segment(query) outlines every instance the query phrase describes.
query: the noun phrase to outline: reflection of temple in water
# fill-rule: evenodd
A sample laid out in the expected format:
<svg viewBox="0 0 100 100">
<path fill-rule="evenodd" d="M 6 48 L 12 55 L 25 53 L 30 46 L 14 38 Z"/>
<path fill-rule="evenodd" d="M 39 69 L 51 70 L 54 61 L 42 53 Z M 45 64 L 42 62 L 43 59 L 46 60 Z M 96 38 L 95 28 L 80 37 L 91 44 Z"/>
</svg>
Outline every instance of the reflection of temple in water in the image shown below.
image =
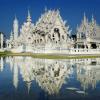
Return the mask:
<svg viewBox="0 0 100 100">
<path fill-rule="evenodd" d="M 3 67 L 4 63 L 3 62 L 3 58 L 1 56 L 0 61 L 0 71 L 3 71 Z"/>
<path fill-rule="evenodd" d="M 22 75 L 23 81 L 25 81 L 27 85 L 28 89 L 28 92 L 31 86 L 31 82 L 34 80 L 36 81 L 41 88 L 50 94 L 58 93 L 61 87 L 64 82 L 66 77 L 69 78 L 69 74 L 71 73 L 71 69 L 69 68 L 72 66 L 68 66 L 66 62 L 63 62 L 63 65 L 62 62 L 62 61 L 49 60 L 41 59 L 34 59 L 30 57 L 24 57 L 26 58 L 20 57 L 10 57 L 5 60 L 9 63 L 10 63 L 10 68 L 13 72 L 14 73 L 13 78 L 13 83 L 16 89 L 18 85 L 18 69 L 20 69 L 20 74 Z"/>
<path fill-rule="evenodd" d="M 87 59 L 83 62 L 85 63 L 78 63 L 77 66 L 77 79 L 80 81 L 81 85 L 85 91 L 87 89 L 90 87 L 94 88 L 92 89 L 96 88 L 96 85 L 99 80 L 100 82 L 100 58 L 96 58 L 98 59 Z"/>
<path fill-rule="evenodd" d="M 95 59 L 79 59 L 61 60 L 56 60 L 40 59 L 36 59 L 29 57 L 6 57 L 6 60 L 5 60 L 1 57 L 0 64 L 0 71 L 3 71 L 4 67 L 4 60 L 8 64 L 10 64 L 10 69 L 13 74 L 13 84 L 16 89 L 18 88 L 19 79 L 18 76 L 19 72 L 20 74 L 21 75 L 23 80 L 26 84 L 28 89 L 28 93 L 30 90 L 30 88 L 32 84 L 33 83 L 31 82 L 35 80 L 40 87 L 46 92 L 50 94 L 55 94 L 59 93 L 59 92 L 61 88 L 64 83 L 68 84 L 68 80 L 70 79 L 70 75 L 71 75 L 76 71 L 77 75 L 77 79 L 81 84 L 81 86 L 83 89 L 84 90 L 88 89 L 90 85 L 93 88 L 95 88 L 98 81 L 100 81 L 100 64 L 100 60 L 99 58 Z M 76 70 L 74 70 L 75 67 Z"/>
</svg>

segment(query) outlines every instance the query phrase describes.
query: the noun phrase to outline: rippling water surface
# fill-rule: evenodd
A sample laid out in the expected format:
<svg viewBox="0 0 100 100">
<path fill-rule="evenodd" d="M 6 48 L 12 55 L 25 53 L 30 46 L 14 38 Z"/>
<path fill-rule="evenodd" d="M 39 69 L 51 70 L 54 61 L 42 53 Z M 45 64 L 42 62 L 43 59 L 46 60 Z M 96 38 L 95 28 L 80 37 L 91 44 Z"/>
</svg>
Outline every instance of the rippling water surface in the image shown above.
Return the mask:
<svg viewBox="0 0 100 100">
<path fill-rule="evenodd" d="M 38 59 L 37 59 L 29 57 L 4 57 L 6 58 L 0 57 L 0 100 L 100 100 L 100 58 L 84 59 L 74 59 L 60 60 Z"/>
</svg>

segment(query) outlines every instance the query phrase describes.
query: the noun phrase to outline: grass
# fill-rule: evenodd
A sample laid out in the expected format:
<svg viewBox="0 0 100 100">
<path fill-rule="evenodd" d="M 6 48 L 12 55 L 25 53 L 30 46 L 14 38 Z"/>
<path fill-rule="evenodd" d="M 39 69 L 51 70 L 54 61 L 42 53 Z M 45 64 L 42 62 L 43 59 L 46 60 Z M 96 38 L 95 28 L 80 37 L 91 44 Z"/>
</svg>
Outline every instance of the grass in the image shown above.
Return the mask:
<svg viewBox="0 0 100 100">
<path fill-rule="evenodd" d="M 92 58 L 100 58 L 100 55 L 69 55 L 55 54 L 40 54 L 26 53 L 14 53 L 6 51 L 4 52 L 0 52 L 0 56 L 4 56 L 2 57 L 7 56 L 30 56 L 34 58 L 40 58 L 43 59 L 41 58 L 46 59 L 79 59 Z"/>
</svg>

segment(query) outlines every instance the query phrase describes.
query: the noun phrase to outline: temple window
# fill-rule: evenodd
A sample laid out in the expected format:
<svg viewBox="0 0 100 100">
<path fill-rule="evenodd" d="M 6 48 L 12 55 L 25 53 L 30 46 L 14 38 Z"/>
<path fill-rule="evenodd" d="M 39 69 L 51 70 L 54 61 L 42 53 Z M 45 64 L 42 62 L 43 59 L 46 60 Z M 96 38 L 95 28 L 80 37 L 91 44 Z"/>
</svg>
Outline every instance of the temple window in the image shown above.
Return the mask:
<svg viewBox="0 0 100 100">
<path fill-rule="evenodd" d="M 12 49 L 14 45 L 12 43 L 11 45 Z"/>
<path fill-rule="evenodd" d="M 40 42 L 42 42 L 42 39 L 40 39 Z"/>
<path fill-rule="evenodd" d="M 41 34 L 41 36 L 45 36 L 45 34 Z"/>
<path fill-rule="evenodd" d="M 51 24 L 52 24 L 52 22 L 48 23 Z"/>
<path fill-rule="evenodd" d="M 36 40 L 33 41 L 36 43 Z"/>
<path fill-rule="evenodd" d="M 36 41 L 39 43 L 39 40 Z"/>
<path fill-rule="evenodd" d="M 51 35 L 49 33 L 48 38 L 51 38 Z"/>
<path fill-rule="evenodd" d="M 45 23 L 44 20 L 43 23 Z"/>
<path fill-rule="evenodd" d="M 96 49 L 97 47 L 96 43 L 92 43 L 91 45 L 92 49 Z"/>
<path fill-rule="evenodd" d="M 30 40 L 32 38 L 29 37 L 28 39 Z"/>
<path fill-rule="evenodd" d="M 55 40 L 55 38 L 52 39 Z"/>
<path fill-rule="evenodd" d="M 52 36 L 54 37 L 54 33 Z"/>
<path fill-rule="evenodd" d="M 86 37 L 84 33 L 82 33 L 81 36 L 81 38 L 85 39 Z"/>
<path fill-rule="evenodd" d="M 54 32 L 58 34 L 58 38 L 60 39 L 60 35 L 59 28 L 54 28 Z"/>
<path fill-rule="evenodd" d="M 45 28 L 48 29 L 48 27 Z"/>
<path fill-rule="evenodd" d="M 59 29 L 58 28 L 54 28 L 54 32 L 59 33 Z"/>
</svg>

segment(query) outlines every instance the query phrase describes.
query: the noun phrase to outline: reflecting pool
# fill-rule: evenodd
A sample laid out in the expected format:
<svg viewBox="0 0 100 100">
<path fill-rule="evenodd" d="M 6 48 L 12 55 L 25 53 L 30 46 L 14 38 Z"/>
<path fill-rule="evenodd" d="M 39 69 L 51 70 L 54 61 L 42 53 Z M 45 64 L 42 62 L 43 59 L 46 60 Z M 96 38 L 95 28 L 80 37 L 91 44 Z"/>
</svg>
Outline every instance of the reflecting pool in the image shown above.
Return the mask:
<svg viewBox="0 0 100 100">
<path fill-rule="evenodd" d="M 0 100 L 100 100 L 100 58 L 80 59 L 69 59 L 64 60 L 44 59 L 37 59 L 30 57 L 0 57 Z"/>
</svg>

